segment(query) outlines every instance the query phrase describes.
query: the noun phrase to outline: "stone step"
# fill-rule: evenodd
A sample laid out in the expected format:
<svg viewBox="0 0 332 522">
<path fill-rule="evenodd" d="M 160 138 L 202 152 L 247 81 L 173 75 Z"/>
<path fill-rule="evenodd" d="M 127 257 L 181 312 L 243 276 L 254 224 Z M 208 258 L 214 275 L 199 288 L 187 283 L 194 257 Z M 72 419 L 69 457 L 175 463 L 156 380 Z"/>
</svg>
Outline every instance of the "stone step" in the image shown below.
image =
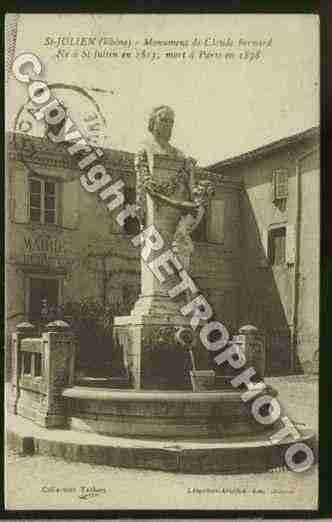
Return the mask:
<svg viewBox="0 0 332 522">
<path fill-rule="evenodd" d="M 285 439 L 277 444 L 273 444 L 269 439 L 261 437 L 233 438 L 224 443 L 216 439 L 200 441 L 194 440 L 158 439 L 104 436 L 94 433 L 75 432 L 67 429 L 45 429 L 19 416 L 9 415 L 6 420 L 7 432 L 6 442 L 9 447 L 17 450 L 22 454 L 40 454 L 77 462 L 113 466 L 123 468 L 136 468 L 187 473 L 251 473 L 284 468 L 285 464 L 284 454 L 287 449 L 295 440 Z M 304 442 L 314 449 L 314 435 L 310 432 L 303 432 L 301 438 L 295 442 Z"/>
</svg>

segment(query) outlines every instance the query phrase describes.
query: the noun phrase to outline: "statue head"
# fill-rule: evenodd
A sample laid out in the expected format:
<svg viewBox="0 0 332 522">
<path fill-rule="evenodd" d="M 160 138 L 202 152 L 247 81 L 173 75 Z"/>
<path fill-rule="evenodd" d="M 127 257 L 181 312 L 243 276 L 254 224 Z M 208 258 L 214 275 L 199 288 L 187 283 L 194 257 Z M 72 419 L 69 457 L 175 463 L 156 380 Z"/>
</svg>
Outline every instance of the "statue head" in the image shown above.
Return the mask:
<svg viewBox="0 0 332 522">
<path fill-rule="evenodd" d="M 157 140 L 160 139 L 168 142 L 170 140 L 174 123 L 174 111 L 169 107 L 165 105 L 160 105 L 162 106 L 155 107 L 152 111 L 149 118 L 148 129 L 154 136 Z"/>
</svg>

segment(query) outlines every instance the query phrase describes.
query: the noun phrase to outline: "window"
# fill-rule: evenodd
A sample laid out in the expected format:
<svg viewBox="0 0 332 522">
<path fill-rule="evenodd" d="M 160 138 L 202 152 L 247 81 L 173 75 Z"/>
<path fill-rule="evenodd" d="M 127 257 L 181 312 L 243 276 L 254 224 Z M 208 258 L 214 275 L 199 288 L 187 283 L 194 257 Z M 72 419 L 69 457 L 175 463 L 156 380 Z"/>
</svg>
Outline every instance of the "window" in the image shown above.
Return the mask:
<svg viewBox="0 0 332 522">
<path fill-rule="evenodd" d="M 288 173 L 287 169 L 278 169 L 273 172 L 273 180 L 272 178 L 273 186 L 273 201 L 278 201 L 287 199 L 288 193 Z"/>
<path fill-rule="evenodd" d="M 285 264 L 286 260 L 286 227 L 285 226 L 281 227 L 275 228 L 269 230 L 268 245 L 268 257 L 270 265 L 281 265 Z"/>
<path fill-rule="evenodd" d="M 37 377 L 41 377 L 42 375 L 42 357 L 40 353 L 35 353 L 34 356 L 35 356 L 34 365 L 34 376 Z"/>
<path fill-rule="evenodd" d="M 124 232 L 129 235 L 135 235 L 139 234 L 140 230 L 140 226 L 139 221 L 137 218 L 133 217 L 129 217 L 125 220 L 124 227 Z M 124 190 L 124 194 L 125 200 L 124 204 L 134 205 L 136 201 L 136 193 L 134 189 L 127 187 Z"/>
<path fill-rule="evenodd" d="M 31 375 L 32 371 L 32 354 L 29 352 L 23 352 L 22 355 L 22 373 L 26 375 Z"/>
<path fill-rule="evenodd" d="M 30 221 L 43 224 L 57 224 L 57 185 L 55 182 L 43 180 L 36 178 L 31 178 L 29 182 L 29 209 Z"/>
</svg>

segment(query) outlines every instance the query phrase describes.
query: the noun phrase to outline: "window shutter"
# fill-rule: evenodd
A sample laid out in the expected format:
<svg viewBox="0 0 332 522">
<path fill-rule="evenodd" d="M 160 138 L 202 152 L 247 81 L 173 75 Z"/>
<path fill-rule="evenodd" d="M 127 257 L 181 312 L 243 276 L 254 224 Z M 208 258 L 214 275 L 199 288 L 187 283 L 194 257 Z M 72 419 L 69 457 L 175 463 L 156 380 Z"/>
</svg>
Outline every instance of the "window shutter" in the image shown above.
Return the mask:
<svg viewBox="0 0 332 522">
<path fill-rule="evenodd" d="M 28 174 L 24 170 L 18 169 L 14 172 L 13 181 L 13 200 L 14 204 L 13 209 L 13 217 L 15 222 L 20 223 L 25 223 L 29 221 L 28 212 L 28 203 L 29 191 Z"/>
<path fill-rule="evenodd" d="M 208 240 L 220 243 L 224 242 L 224 222 L 225 208 L 225 204 L 224 200 L 212 200 L 209 213 L 208 239 Z"/>
<path fill-rule="evenodd" d="M 73 229 L 78 228 L 79 224 L 79 193 L 80 187 L 78 178 L 73 180 L 69 182 L 63 183 L 62 197 L 63 219 L 63 227 Z"/>
<path fill-rule="evenodd" d="M 260 266 L 264 267 L 268 266 L 268 229 L 263 229 L 261 233 L 261 238 L 262 250 L 260 262 Z"/>
<path fill-rule="evenodd" d="M 294 264 L 295 260 L 296 240 L 296 229 L 294 225 L 287 225 L 286 232 L 286 263 L 289 264 Z"/>
<path fill-rule="evenodd" d="M 274 171 L 273 176 L 273 199 L 274 201 L 279 200 L 286 199 L 288 195 L 288 173 L 287 169 L 278 169 Z"/>
</svg>

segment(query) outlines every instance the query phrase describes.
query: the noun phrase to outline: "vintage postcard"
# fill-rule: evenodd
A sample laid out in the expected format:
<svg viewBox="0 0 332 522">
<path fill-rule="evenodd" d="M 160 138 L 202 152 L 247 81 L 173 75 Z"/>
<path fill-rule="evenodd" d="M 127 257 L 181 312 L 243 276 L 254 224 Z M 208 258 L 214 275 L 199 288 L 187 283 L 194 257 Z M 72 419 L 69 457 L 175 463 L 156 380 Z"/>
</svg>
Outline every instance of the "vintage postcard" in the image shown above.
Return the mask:
<svg viewBox="0 0 332 522">
<path fill-rule="evenodd" d="M 319 20 L 317 15 L 219 14 L 207 15 L 8 14 L 6 20 L 6 506 L 9 510 L 110 509 L 317 510 L 318 504 L 319 261 L 320 257 Z"/>
</svg>

